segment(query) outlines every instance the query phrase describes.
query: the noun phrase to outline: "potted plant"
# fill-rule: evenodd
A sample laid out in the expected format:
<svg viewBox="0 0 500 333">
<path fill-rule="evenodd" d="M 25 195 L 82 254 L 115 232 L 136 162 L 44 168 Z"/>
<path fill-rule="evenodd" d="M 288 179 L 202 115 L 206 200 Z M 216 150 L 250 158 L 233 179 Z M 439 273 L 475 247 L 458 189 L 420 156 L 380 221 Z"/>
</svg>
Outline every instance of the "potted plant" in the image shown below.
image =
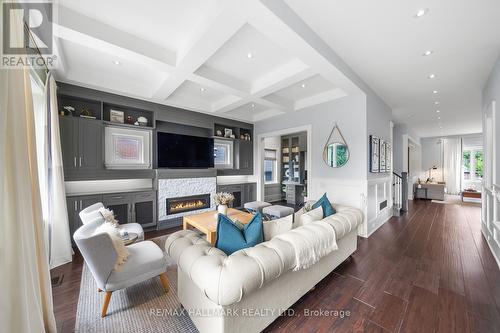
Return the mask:
<svg viewBox="0 0 500 333">
<path fill-rule="evenodd" d="M 217 206 L 217 211 L 222 214 L 227 215 L 227 211 L 228 207 L 234 200 L 234 195 L 231 193 L 224 192 L 220 192 L 215 194 L 214 200 Z"/>
</svg>

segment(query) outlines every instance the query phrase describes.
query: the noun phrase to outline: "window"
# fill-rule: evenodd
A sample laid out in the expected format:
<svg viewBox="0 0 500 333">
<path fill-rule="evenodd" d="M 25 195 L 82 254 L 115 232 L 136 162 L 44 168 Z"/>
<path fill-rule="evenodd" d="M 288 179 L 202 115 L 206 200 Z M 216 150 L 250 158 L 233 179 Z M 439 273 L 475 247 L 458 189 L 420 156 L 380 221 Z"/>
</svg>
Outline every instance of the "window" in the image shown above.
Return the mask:
<svg viewBox="0 0 500 333">
<path fill-rule="evenodd" d="M 215 168 L 220 169 L 233 169 L 233 141 L 229 140 L 219 140 L 215 139 L 214 142 L 214 162 Z"/>
<path fill-rule="evenodd" d="M 269 184 L 272 183 L 277 183 L 277 151 L 275 150 L 269 149 L 265 149 L 264 168 L 264 179 L 265 183 Z"/>
<path fill-rule="evenodd" d="M 462 155 L 462 190 L 471 189 L 480 190 L 481 181 L 483 177 L 483 150 L 480 148 L 472 148 L 464 149 Z"/>
</svg>

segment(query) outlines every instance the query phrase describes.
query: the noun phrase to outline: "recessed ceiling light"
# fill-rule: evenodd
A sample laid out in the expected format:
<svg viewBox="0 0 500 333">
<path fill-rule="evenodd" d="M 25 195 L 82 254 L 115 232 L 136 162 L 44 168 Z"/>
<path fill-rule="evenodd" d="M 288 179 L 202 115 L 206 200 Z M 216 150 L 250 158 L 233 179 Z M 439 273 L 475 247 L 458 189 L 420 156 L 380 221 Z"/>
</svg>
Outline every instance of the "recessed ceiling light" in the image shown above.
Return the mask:
<svg viewBox="0 0 500 333">
<path fill-rule="evenodd" d="M 417 18 L 419 18 L 425 16 L 429 11 L 429 9 L 427 8 L 424 8 L 420 9 L 416 12 L 414 16 Z"/>
<path fill-rule="evenodd" d="M 438 91 L 437 90 L 433 90 L 433 94 L 438 94 Z"/>
<path fill-rule="evenodd" d="M 252 108 L 255 108 L 255 104 L 253 102 L 251 105 Z"/>
<path fill-rule="evenodd" d="M 427 77 L 430 79 L 433 79 L 437 76 L 435 74 L 431 74 Z"/>
<path fill-rule="evenodd" d="M 434 51 L 430 50 L 426 50 L 422 55 L 423 56 L 428 56 L 432 54 L 433 54 Z"/>
<path fill-rule="evenodd" d="M 304 83 L 300 85 L 302 86 L 300 87 L 305 88 L 306 86 L 306 84 Z"/>
<path fill-rule="evenodd" d="M 247 52 L 247 57 L 248 59 L 252 59 L 254 57 L 253 53 L 249 52 L 248 54 Z"/>
<path fill-rule="evenodd" d="M 440 116 L 437 117 L 439 121 L 441 118 Z"/>
<path fill-rule="evenodd" d="M 205 90 L 206 92 L 206 88 L 202 87 L 201 86 L 200 91 L 204 92 Z"/>
<path fill-rule="evenodd" d="M 439 101 L 435 101 L 434 103 L 435 105 L 439 105 L 441 103 Z"/>
<path fill-rule="evenodd" d="M 121 65 L 121 62 L 116 60 L 115 60 L 112 62 L 116 65 Z"/>
<path fill-rule="evenodd" d="M 440 110 L 436 110 L 436 113 L 440 113 Z"/>
</svg>

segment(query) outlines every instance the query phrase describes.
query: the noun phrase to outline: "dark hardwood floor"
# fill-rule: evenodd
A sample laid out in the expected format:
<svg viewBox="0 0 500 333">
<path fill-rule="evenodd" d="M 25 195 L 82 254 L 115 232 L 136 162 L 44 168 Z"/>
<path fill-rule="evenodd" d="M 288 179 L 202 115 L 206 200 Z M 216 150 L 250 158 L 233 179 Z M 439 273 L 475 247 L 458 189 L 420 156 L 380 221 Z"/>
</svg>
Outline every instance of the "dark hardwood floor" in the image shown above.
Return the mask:
<svg viewBox="0 0 500 333">
<path fill-rule="evenodd" d="M 500 272 L 480 229 L 480 207 L 475 205 L 438 204 L 425 201 L 411 202 L 409 212 L 401 217 L 393 218 L 376 231 L 369 239 L 358 238 L 358 250 L 313 289 L 292 306 L 293 316 L 282 316 L 267 328 L 267 332 L 475 332 L 479 333 L 500 332 Z M 82 266 L 81 256 L 76 253 L 74 261 L 53 271 L 53 276 L 64 275 L 61 285 L 53 289 L 55 313 L 59 332 L 73 332 Z M 147 233 L 148 239 L 171 231 L 167 231 Z"/>
</svg>

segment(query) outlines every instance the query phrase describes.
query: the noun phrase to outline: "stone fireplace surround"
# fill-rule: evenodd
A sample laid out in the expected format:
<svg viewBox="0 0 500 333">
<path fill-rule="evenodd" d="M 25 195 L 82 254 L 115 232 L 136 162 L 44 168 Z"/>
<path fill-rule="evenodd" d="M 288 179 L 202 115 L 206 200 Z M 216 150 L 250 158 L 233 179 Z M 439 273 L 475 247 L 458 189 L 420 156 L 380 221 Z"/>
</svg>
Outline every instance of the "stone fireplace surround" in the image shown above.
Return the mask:
<svg viewBox="0 0 500 333">
<path fill-rule="evenodd" d="M 182 217 L 188 215 L 196 214 L 207 211 L 214 210 L 215 208 L 214 196 L 216 192 L 217 179 L 214 175 L 213 177 L 199 177 L 158 179 L 158 221 L 165 221 Z M 175 214 L 167 215 L 166 199 L 171 198 L 184 197 L 196 195 L 200 195 L 203 194 L 210 194 L 210 208 L 179 213 Z"/>
</svg>

